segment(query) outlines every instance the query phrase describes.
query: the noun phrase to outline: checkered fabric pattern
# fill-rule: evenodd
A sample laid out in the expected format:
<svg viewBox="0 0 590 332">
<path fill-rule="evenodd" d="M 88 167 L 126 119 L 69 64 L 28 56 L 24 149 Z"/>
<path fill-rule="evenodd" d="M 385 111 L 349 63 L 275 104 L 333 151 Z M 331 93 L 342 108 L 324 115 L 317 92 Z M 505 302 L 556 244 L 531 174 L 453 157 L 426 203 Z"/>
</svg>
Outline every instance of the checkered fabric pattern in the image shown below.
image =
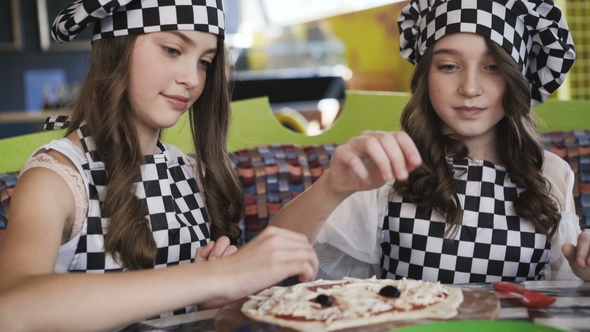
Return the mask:
<svg viewBox="0 0 590 332">
<path fill-rule="evenodd" d="M 63 129 L 68 127 L 70 123 L 70 117 L 61 115 L 59 116 L 53 116 L 46 118 L 43 128 L 43 130 L 52 130 Z"/>
<path fill-rule="evenodd" d="M 230 161 L 238 173 L 246 195 L 246 217 L 241 221 L 242 232 L 242 243 L 247 242 L 267 226 L 279 209 L 314 183 L 329 166 L 332 155 L 336 145 L 332 144 L 301 146 L 289 144 L 275 144 L 241 150 L 230 154 Z"/>
<path fill-rule="evenodd" d="M 541 271 L 549 259 L 550 244 L 545 235 L 536 231 L 532 223 L 520 219 L 514 210 L 513 203 L 521 190 L 512 182 L 503 168 L 485 161 L 449 160 L 453 166 L 456 191 L 464 211 L 462 223 L 453 241 L 444 239 L 445 222 L 437 213 L 423 210 L 399 195 L 392 195 L 389 202 L 388 215 L 384 220 L 382 238 L 381 278 L 399 279 L 403 277 L 453 284 L 481 282 L 536 280 L 542 278 Z"/>
<path fill-rule="evenodd" d="M 398 24 L 400 31 L 400 48 L 401 56 L 415 64 L 430 46 L 447 34 L 459 32 L 476 33 L 494 41 L 511 55 L 531 84 L 533 106 L 541 103 L 562 84 L 575 59 L 574 44 L 567 24 L 559 8 L 550 0 L 527 0 L 523 1 L 509 0 L 412 0 L 400 13 L 398 19 Z"/>
<path fill-rule="evenodd" d="M 275 145 L 255 147 L 234 152 L 229 155 L 233 167 L 237 171 L 246 194 L 246 216 L 241 223 L 243 233 L 242 244 L 248 241 L 260 232 L 268 223 L 279 209 L 316 181 L 329 166 L 336 145 L 332 144 L 301 146 L 289 144 L 275 144 Z M 548 138 L 546 148 L 567 160 L 578 178 L 574 191 L 577 203 L 576 210 L 580 218 L 581 227 L 590 227 L 590 157 L 590 131 L 577 131 L 575 132 L 551 132 L 543 134 Z M 0 174 L 0 188 L 2 179 L 9 179 L 5 189 L 11 190 L 19 173 Z M 444 228 L 433 222 L 429 231 L 433 234 L 442 234 Z M 92 141 L 85 138 L 81 141 L 87 151 L 94 150 Z M 0 200 L 2 200 L 2 208 L 9 209 L 5 199 L 0 189 Z M 447 248 L 448 252 L 459 251 L 464 247 L 457 247 L 457 249 Z M 475 230 L 474 225 L 464 231 L 467 236 L 469 231 Z M 491 201 L 491 197 L 481 197 L 480 201 Z M 420 225 L 425 217 L 413 222 Z M 105 176 L 95 172 L 96 179 Z M 417 237 L 417 241 L 423 241 L 425 237 Z M 202 206 L 199 193 L 198 203 Z M 406 227 L 414 227 L 410 222 Z M 469 199 L 472 203 L 478 199 Z M 494 209 L 497 202 L 494 197 Z M 94 223 L 102 227 L 98 221 Z M 202 216 L 206 220 L 206 213 Z M 396 209 L 390 208 L 390 212 Z"/>
<path fill-rule="evenodd" d="M 580 228 L 590 228 L 590 131 L 579 130 L 581 131 L 553 132 L 543 133 L 546 142 L 545 149 L 550 151 L 561 157 L 568 162 L 573 171 L 576 175 L 576 180 L 574 186 L 574 195 L 577 213 L 580 218 Z"/>
<path fill-rule="evenodd" d="M 187 164 L 180 153 L 169 152 L 158 141 L 158 150 L 155 155 L 145 156 L 145 163 L 141 168 L 141 180 L 136 183 L 136 194 L 145 210 L 158 248 L 155 264 L 155 268 L 163 267 L 191 262 L 196 249 L 207 244 L 210 238 L 208 219 L 195 177 L 191 166 Z M 103 163 L 95 159 L 90 149 L 93 145 L 90 137 L 85 135 L 83 126 L 78 132 L 86 153 L 89 163 L 82 166 L 90 182 L 90 202 L 88 212 L 87 230 L 83 233 L 77 253 L 78 258 L 74 269 L 97 273 L 122 269 L 109 255 L 105 255 L 103 247 L 104 241 L 104 233 L 108 224 L 108 217 L 102 215 L 100 207 L 104 198 L 107 176 Z"/>
<path fill-rule="evenodd" d="M 94 0 L 77 0 L 60 12 L 52 25 L 51 32 L 54 39 L 60 43 L 72 41 L 85 29 L 88 24 L 94 23 L 93 40 L 136 34 L 141 34 L 160 31 L 183 30 L 192 30 L 212 33 L 224 37 L 225 19 L 222 0 L 122 0 L 116 1 Z"/>
<path fill-rule="evenodd" d="M 136 194 L 146 212 L 146 216 L 157 246 L 154 269 L 175 265 L 192 263 L 197 248 L 206 245 L 210 240 L 209 222 L 192 166 L 186 160 L 180 151 L 170 146 L 166 148 L 158 141 L 156 154 L 145 157 L 145 163 L 141 168 L 141 177 L 136 183 Z M 89 203 L 87 219 L 81 231 L 78 246 L 70 270 L 72 272 L 100 273 L 121 271 L 121 266 L 109 255 L 104 252 L 104 237 L 108 227 L 108 216 L 103 215 L 101 209 L 107 183 L 107 175 L 102 162 L 96 158 L 92 152 L 94 145 L 84 126 L 77 130 L 89 163 L 81 165 L 89 182 Z M 173 312 L 179 314 L 190 312 L 193 307 L 187 307 Z M 167 313 L 162 316 L 172 315 Z"/>
</svg>

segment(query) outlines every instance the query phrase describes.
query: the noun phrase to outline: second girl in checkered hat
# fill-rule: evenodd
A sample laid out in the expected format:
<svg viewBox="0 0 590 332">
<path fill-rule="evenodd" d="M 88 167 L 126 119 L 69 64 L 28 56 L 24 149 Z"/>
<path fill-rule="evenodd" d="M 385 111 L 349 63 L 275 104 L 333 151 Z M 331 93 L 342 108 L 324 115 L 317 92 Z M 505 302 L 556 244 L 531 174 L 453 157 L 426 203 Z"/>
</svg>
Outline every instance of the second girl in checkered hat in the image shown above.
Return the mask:
<svg viewBox="0 0 590 332">
<path fill-rule="evenodd" d="M 317 256 L 304 235 L 271 226 L 237 252 L 235 245 L 240 233 L 237 224 L 244 212 L 243 193 L 227 158 L 226 146 L 229 112 L 224 42 L 224 15 L 221 0 L 121 0 L 117 1 L 77 0 L 59 14 L 52 28 L 53 37 L 60 42 L 73 40 L 88 24 L 95 23 L 90 68 L 74 106 L 66 137 L 43 146 L 33 154 L 22 171 L 12 198 L 10 219 L 0 253 L 0 331 L 53 330 L 65 331 L 104 330 L 118 327 L 150 317 L 190 312 L 194 306 L 205 307 L 217 306 L 274 284 L 292 275 L 299 275 L 301 280 L 311 280 L 317 272 Z M 173 126 L 187 110 L 190 114 L 196 157 L 191 159 L 174 147 L 159 142 L 161 130 Z M 54 118 L 47 126 L 61 126 Z"/>
<path fill-rule="evenodd" d="M 454 283 L 590 278 L 590 229 L 581 233 L 573 201 L 574 176 L 567 162 L 544 149 L 533 119 L 531 104 L 539 104 L 562 83 L 575 58 L 573 42 L 560 9 L 550 0 L 411 0 L 399 17 L 401 55 L 416 65 L 411 84 L 412 96 L 401 117 L 403 133 L 366 132 L 336 148 L 329 170 L 309 189 L 286 206 L 274 217 L 272 224 L 305 233 L 315 245 L 320 261 L 320 276 L 334 278 L 345 276 L 418 279 Z"/>
</svg>

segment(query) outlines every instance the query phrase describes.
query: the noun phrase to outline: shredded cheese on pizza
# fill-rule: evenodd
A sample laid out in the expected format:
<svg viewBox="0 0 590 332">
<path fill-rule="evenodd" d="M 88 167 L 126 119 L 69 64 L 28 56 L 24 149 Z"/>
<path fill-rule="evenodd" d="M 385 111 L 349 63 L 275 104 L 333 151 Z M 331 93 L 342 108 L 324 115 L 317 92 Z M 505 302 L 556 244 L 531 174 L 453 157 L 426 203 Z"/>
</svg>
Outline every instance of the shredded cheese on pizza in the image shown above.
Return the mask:
<svg viewBox="0 0 590 332">
<path fill-rule="evenodd" d="M 374 278 L 368 279 L 347 278 L 333 282 L 321 280 L 287 287 L 273 287 L 254 295 L 250 296 L 250 300 L 258 301 L 254 308 L 248 309 L 250 313 L 260 315 L 269 315 L 279 318 L 301 321 L 319 321 L 327 323 L 337 320 L 373 316 L 385 313 L 404 313 L 424 308 L 445 300 L 450 294 L 447 288 L 439 283 L 401 279 L 403 280 L 383 280 Z M 390 297 L 379 295 L 380 290 L 386 285 L 392 285 L 400 291 L 400 297 Z M 321 294 L 329 296 L 333 303 L 329 306 L 323 306 L 314 300 Z"/>
</svg>

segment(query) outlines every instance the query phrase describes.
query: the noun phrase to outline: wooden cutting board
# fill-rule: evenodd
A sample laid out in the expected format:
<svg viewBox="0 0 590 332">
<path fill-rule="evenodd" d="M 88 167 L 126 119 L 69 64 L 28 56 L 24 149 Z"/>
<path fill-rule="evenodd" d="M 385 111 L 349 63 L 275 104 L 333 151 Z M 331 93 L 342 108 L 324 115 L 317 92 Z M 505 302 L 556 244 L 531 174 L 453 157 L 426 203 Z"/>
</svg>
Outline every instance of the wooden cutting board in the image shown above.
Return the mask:
<svg viewBox="0 0 590 332">
<path fill-rule="evenodd" d="M 487 320 L 496 319 L 500 307 L 498 297 L 492 292 L 474 288 L 466 287 L 459 287 L 463 292 L 464 300 L 458 309 L 458 315 L 450 320 L 475 320 L 473 319 Z M 241 313 L 241 308 L 246 299 L 242 299 L 231 303 L 225 306 L 218 311 L 214 318 L 214 325 L 217 332 L 231 332 L 238 326 L 252 321 Z M 339 330 L 342 332 L 351 332 L 355 331 L 370 332 L 381 332 L 396 328 L 412 325 L 438 322 L 442 320 L 430 319 L 395 321 L 368 326 L 349 329 Z M 293 332 L 293 329 L 279 327 L 274 332 Z"/>
</svg>

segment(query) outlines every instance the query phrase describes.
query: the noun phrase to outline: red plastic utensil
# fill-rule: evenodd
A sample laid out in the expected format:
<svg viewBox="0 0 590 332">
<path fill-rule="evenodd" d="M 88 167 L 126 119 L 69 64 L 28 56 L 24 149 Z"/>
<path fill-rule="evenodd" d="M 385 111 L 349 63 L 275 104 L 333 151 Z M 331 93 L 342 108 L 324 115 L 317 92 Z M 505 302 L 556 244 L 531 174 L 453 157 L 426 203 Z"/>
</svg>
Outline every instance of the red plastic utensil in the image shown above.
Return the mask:
<svg viewBox="0 0 590 332">
<path fill-rule="evenodd" d="M 521 301 L 525 306 L 537 308 L 544 308 L 552 304 L 556 301 L 556 298 L 552 297 L 530 290 L 528 290 L 510 282 L 497 282 L 493 284 L 493 288 L 499 291 L 519 294 L 523 296 Z"/>
</svg>

